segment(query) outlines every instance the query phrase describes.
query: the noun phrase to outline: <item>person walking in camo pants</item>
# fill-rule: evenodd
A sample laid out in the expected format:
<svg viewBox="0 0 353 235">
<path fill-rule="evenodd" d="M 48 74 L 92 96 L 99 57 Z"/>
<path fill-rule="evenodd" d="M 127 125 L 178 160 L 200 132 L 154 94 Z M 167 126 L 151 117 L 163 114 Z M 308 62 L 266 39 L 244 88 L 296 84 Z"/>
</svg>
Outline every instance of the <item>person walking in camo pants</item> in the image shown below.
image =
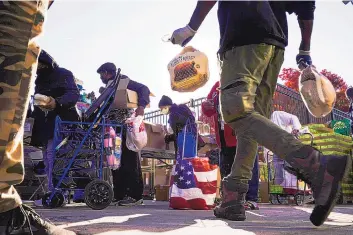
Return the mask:
<svg viewBox="0 0 353 235">
<path fill-rule="evenodd" d="M 29 92 L 32 85 L 37 66 L 37 61 L 40 50 L 34 40 L 42 33 L 45 18 L 47 10 L 53 1 L 46 0 L 36 1 L 0 1 L 0 8 L 0 93 L 0 201 L 0 235 L 7 234 L 46 234 L 59 235 L 76 234 L 60 228 L 44 220 L 31 208 L 23 204 L 19 195 L 15 190 L 14 185 L 21 183 L 24 177 L 23 132 L 23 127 L 29 103 Z"/>
<path fill-rule="evenodd" d="M 284 52 L 288 42 L 288 34 L 287 13 L 297 15 L 302 38 L 296 60 L 299 67 L 310 66 L 312 62 L 310 54 L 311 40 L 316 5 L 314 1 L 198 1 L 194 11 L 187 25 L 174 31 L 170 41 L 174 44 L 185 46 L 194 36 L 209 12 L 218 3 L 218 17 L 220 33 L 220 47 L 218 54 L 221 64 L 221 72 L 220 101 L 223 120 L 233 128 L 237 134 L 237 150 L 230 174 L 222 180 L 222 204 L 214 208 L 215 217 L 238 221 L 246 220 L 245 209 L 245 196 L 249 187 L 248 182 L 251 178 L 251 173 L 256 155 L 258 144 L 270 150 L 290 164 L 292 173 L 302 179 L 312 187 L 315 203 L 315 207 L 310 217 L 311 222 L 316 226 L 322 225 L 325 221 L 334 207 L 340 190 L 340 184 L 349 172 L 352 160 L 350 156 L 324 155 L 313 147 L 304 145 L 292 135 L 283 130 L 269 120 L 272 100 L 281 66 L 284 60 Z"/>
</svg>

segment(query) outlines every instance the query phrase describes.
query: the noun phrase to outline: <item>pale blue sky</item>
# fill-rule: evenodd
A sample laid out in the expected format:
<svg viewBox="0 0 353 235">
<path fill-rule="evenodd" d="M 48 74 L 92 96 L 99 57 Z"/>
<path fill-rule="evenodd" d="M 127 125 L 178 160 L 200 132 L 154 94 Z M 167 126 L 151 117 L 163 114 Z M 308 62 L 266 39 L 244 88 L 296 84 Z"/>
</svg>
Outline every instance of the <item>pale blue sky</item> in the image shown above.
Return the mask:
<svg viewBox="0 0 353 235">
<path fill-rule="evenodd" d="M 174 29 L 185 26 L 188 22 L 196 4 L 196 0 L 127 0 L 123 1 L 103 0 L 90 1 L 84 0 L 56 0 L 49 12 L 45 32 L 39 41 L 42 48 L 48 51 L 60 65 L 72 71 L 76 77 L 84 81 L 86 90 L 97 92 L 102 84 L 96 71 L 103 62 L 113 62 L 127 75 L 132 79 L 147 85 L 157 97 L 151 99 L 151 109 L 156 110 L 159 99 L 163 94 L 168 95 L 177 103 L 207 95 L 214 82 L 219 79 L 219 71 L 216 53 L 218 49 L 219 37 L 217 14 L 217 6 L 213 9 L 204 22 L 199 31 L 189 45 L 193 46 L 207 54 L 209 58 L 211 77 L 209 82 L 202 88 L 192 93 L 180 93 L 171 91 L 167 64 L 182 49 L 178 46 L 161 41 L 163 35 L 172 33 Z M 353 16 L 353 5 L 345 5 L 340 1 L 318 1 L 317 6 L 315 24 L 312 42 L 312 58 L 315 65 L 320 69 L 325 68 L 342 76 L 348 84 L 353 85 L 353 32 L 352 28 Z M 289 17 L 289 45 L 286 50 L 285 61 L 282 68 L 296 67 L 295 60 L 300 41 L 300 32 L 295 15 Z"/>
</svg>

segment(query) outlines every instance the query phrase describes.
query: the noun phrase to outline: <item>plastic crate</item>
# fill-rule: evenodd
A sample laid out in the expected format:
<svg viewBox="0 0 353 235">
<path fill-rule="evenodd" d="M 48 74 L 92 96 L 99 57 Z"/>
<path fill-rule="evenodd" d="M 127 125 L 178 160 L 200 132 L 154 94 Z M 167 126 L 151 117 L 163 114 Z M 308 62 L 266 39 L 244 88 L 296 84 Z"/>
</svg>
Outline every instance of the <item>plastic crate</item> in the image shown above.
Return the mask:
<svg viewBox="0 0 353 235">
<path fill-rule="evenodd" d="M 270 185 L 270 194 L 282 194 L 283 192 L 283 187 L 279 185 Z"/>
</svg>

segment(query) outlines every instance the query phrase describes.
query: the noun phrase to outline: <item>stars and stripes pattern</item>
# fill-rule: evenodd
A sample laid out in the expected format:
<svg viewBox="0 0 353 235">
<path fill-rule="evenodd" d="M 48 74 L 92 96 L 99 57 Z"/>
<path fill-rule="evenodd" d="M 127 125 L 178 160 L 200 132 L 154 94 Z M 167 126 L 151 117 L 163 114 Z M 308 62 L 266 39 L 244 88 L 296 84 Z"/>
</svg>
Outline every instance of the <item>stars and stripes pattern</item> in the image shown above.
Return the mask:
<svg viewBox="0 0 353 235">
<path fill-rule="evenodd" d="M 218 171 L 216 165 L 210 165 L 208 158 L 201 158 L 197 157 L 192 159 L 184 159 L 178 158 L 174 167 L 171 179 L 171 184 L 170 207 L 176 209 L 187 209 L 206 210 L 213 207 L 217 189 L 217 177 Z"/>
</svg>

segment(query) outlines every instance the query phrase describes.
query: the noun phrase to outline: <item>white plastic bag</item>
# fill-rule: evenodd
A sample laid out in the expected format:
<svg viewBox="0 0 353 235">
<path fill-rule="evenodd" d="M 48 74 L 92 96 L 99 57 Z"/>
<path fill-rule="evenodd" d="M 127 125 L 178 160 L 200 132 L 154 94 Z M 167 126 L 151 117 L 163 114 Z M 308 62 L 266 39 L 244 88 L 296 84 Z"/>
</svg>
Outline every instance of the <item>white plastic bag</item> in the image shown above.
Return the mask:
<svg viewBox="0 0 353 235">
<path fill-rule="evenodd" d="M 133 116 L 126 120 L 127 128 L 126 144 L 128 149 L 132 151 L 138 152 L 147 145 L 147 133 L 145 129 L 145 126 L 143 122 L 143 116 L 137 116 L 137 118 L 134 114 Z"/>
<path fill-rule="evenodd" d="M 168 65 L 168 70 L 170 74 L 171 86 L 172 90 L 182 92 L 192 92 L 205 85 L 209 79 L 209 68 L 208 59 L 206 55 L 190 46 L 183 48 L 182 52 L 175 57 Z"/>
<path fill-rule="evenodd" d="M 50 97 L 40 94 L 35 94 L 34 97 L 33 102 L 35 106 L 40 106 L 44 105 L 43 106 L 48 104 L 50 101 Z"/>
<path fill-rule="evenodd" d="M 313 116 L 318 118 L 327 116 L 331 112 L 334 107 L 336 100 L 336 94 L 335 89 L 330 81 L 323 75 L 318 72 L 315 67 L 309 66 L 302 71 L 299 82 L 299 90 L 304 103 L 309 111 Z"/>
</svg>

